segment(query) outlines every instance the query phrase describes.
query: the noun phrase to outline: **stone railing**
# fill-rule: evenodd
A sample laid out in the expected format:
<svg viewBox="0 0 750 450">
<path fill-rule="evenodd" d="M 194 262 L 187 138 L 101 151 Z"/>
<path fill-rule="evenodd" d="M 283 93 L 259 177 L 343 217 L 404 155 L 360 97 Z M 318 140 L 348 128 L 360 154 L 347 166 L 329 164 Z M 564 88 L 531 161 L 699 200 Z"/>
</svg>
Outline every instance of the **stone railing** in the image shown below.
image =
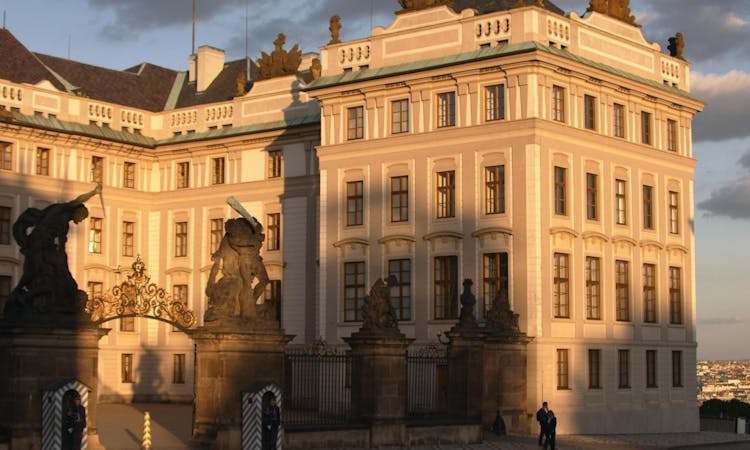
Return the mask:
<svg viewBox="0 0 750 450">
<path fill-rule="evenodd" d="M 144 114 L 140 112 L 129 110 L 124 109 L 120 111 L 120 122 L 122 126 L 127 126 L 139 128 L 144 125 Z"/>
<path fill-rule="evenodd" d="M 12 103 L 21 103 L 23 95 L 23 89 L 13 86 L 2 84 L 0 84 L 0 96 L 3 103 L 7 102 Z"/>
<path fill-rule="evenodd" d="M 210 106 L 205 109 L 205 121 L 210 123 L 233 118 L 233 105 L 229 104 L 220 105 Z"/>
<path fill-rule="evenodd" d="M 89 120 L 99 121 L 106 122 L 111 122 L 113 115 L 113 108 L 107 105 L 94 103 L 88 103 L 88 116 Z"/>
<path fill-rule="evenodd" d="M 679 64 L 665 58 L 661 58 L 661 73 L 663 80 L 679 84 L 680 80 L 680 76 L 681 68 Z"/>
<path fill-rule="evenodd" d="M 504 15 L 499 17 L 477 21 L 474 25 L 475 31 L 475 41 L 487 41 L 506 38 L 510 35 L 511 25 L 511 20 L 509 15 Z"/>
<path fill-rule="evenodd" d="M 198 118 L 198 114 L 197 110 L 189 110 L 185 111 L 180 111 L 170 114 L 169 127 L 174 128 L 188 126 L 197 124 Z"/>
<path fill-rule="evenodd" d="M 371 47 L 369 42 L 364 42 L 341 48 L 338 50 L 339 58 L 339 65 L 342 67 L 349 67 L 369 64 L 371 56 Z"/>
<path fill-rule="evenodd" d="M 549 41 L 561 44 L 566 46 L 570 44 L 570 25 L 562 20 L 557 19 L 552 17 L 548 17 L 547 22 L 547 36 Z"/>
</svg>

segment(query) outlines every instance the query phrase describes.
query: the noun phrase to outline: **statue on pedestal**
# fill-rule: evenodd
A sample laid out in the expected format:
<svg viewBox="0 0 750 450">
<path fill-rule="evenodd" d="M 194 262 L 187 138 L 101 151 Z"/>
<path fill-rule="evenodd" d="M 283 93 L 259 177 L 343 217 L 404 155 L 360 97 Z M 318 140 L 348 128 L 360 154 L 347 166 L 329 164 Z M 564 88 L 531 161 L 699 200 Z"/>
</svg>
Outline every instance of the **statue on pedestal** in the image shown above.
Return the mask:
<svg viewBox="0 0 750 450">
<path fill-rule="evenodd" d="M 69 221 L 79 223 L 88 217 L 88 209 L 83 204 L 97 194 L 101 195 L 102 188 L 100 183 L 93 190 L 77 197 L 69 202 L 52 204 L 41 210 L 37 208 L 29 208 L 20 215 L 13 226 L 13 235 L 24 257 L 23 274 L 17 285 L 10 295 L 4 311 L 6 319 L 34 319 L 40 315 L 69 314 L 83 311 L 87 296 L 84 291 L 78 290 L 78 286 L 70 272 L 65 248 L 69 229 Z"/>
<path fill-rule="evenodd" d="M 328 45 L 340 43 L 340 31 L 342 27 L 340 21 L 340 16 L 335 15 L 330 18 L 329 29 L 331 35 L 331 39 L 328 44 Z"/>
<path fill-rule="evenodd" d="M 685 46 L 683 33 L 679 32 L 675 36 L 668 39 L 669 44 L 668 49 L 670 53 L 670 56 L 675 57 L 681 59 L 685 59 L 683 55 L 684 47 Z"/>
<path fill-rule="evenodd" d="M 379 279 L 374 283 L 369 293 L 366 297 L 362 310 L 363 320 L 362 331 L 373 332 L 398 332 L 398 324 L 395 312 L 390 300 L 390 287 L 398 282 L 392 274 L 387 280 Z"/>
<path fill-rule="evenodd" d="M 513 335 L 520 335 L 521 333 L 518 323 L 519 315 L 514 313 L 511 308 L 509 300 L 508 289 L 503 286 L 498 290 L 491 307 L 486 316 L 486 322 L 485 326 L 486 330 L 492 334 Z"/>
<path fill-rule="evenodd" d="M 460 297 L 461 308 L 460 313 L 458 326 L 462 328 L 466 327 L 471 328 L 478 327 L 474 312 L 475 304 L 476 306 L 476 299 L 471 290 L 473 283 L 472 279 L 464 279 L 463 284 L 464 290 Z"/>
<path fill-rule="evenodd" d="M 262 226 L 233 196 L 226 201 L 244 217 L 227 220 L 225 224 L 225 234 L 216 253 L 212 257 L 213 262 L 205 293 L 209 297 L 208 306 L 204 318 L 205 324 L 253 326 L 272 321 L 273 313 L 263 306 L 264 301 L 263 296 L 266 286 L 270 281 L 260 253 L 265 237 Z"/>
<path fill-rule="evenodd" d="M 288 51 L 284 50 L 283 47 L 286 41 L 286 37 L 283 33 L 279 33 L 274 43 L 275 49 L 270 55 L 261 51 L 261 57 L 258 61 L 258 69 L 259 71 L 258 80 L 264 80 L 289 75 L 294 75 L 298 73 L 298 69 L 301 63 L 301 57 L 302 53 L 297 43 Z"/>
</svg>

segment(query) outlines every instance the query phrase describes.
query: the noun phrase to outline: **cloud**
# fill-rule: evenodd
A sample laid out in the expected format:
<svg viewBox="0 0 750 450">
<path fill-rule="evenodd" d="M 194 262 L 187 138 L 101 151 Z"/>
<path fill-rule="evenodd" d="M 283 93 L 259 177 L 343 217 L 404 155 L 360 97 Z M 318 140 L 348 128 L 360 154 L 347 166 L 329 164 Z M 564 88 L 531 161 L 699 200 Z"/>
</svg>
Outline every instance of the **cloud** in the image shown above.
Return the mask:
<svg viewBox="0 0 750 450">
<path fill-rule="evenodd" d="M 717 141 L 750 136 L 750 129 L 747 125 L 750 121 L 750 92 L 750 73 L 737 70 L 733 70 L 723 74 L 703 74 L 699 72 L 692 72 L 692 94 L 706 102 L 707 106 L 704 112 L 696 116 L 694 123 L 694 137 L 696 141 Z"/>
<path fill-rule="evenodd" d="M 747 150 L 739 160 L 739 164 L 746 169 L 750 170 L 750 150 Z"/>
<path fill-rule="evenodd" d="M 709 216 L 724 216 L 734 219 L 739 219 L 750 220 L 750 175 L 745 175 L 725 183 L 725 184 L 718 189 L 712 192 L 709 198 L 699 203 L 698 208 L 707 212 Z"/>
<path fill-rule="evenodd" d="M 722 325 L 733 325 L 742 324 L 746 322 L 746 320 L 737 318 L 708 318 L 704 319 L 698 319 L 698 324 L 707 326 Z"/>
</svg>

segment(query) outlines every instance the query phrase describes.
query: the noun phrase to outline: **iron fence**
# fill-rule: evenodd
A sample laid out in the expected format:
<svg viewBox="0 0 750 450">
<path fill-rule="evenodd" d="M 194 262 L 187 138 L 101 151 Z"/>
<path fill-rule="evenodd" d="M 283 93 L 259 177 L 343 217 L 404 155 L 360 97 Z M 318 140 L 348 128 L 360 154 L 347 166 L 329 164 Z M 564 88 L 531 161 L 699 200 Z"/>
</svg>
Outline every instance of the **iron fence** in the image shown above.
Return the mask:
<svg viewBox="0 0 750 450">
<path fill-rule="evenodd" d="M 352 359 L 351 355 L 327 354 L 286 353 L 285 357 L 284 422 L 287 428 L 328 425 L 345 425 L 352 423 L 351 390 Z"/>
<path fill-rule="evenodd" d="M 408 402 L 407 415 L 414 417 L 428 417 L 445 416 L 449 413 L 447 396 L 448 378 L 448 361 L 446 356 L 420 356 L 408 355 L 407 361 Z"/>
</svg>

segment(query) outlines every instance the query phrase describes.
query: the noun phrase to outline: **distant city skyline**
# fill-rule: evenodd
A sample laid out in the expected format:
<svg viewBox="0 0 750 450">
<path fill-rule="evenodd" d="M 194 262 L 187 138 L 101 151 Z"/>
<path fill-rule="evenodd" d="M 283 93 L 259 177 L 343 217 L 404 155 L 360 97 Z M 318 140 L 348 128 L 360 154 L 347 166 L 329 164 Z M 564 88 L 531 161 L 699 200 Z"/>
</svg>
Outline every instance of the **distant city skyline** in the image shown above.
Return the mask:
<svg viewBox="0 0 750 450">
<path fill-rule="evenodd" d="M 746 305 L 750 284 L 747 268 L 750 264 L 750 162 L 750 77 L 750 43 L 745 37 L 750 29 L 750 1 L 724 0 L 720 6 L 695 0 L 633 0 L 631 6 L 648 39 L 666 49 L 666 39 L 680 30 L 686 36 L 685 56 L 693 63 L 692 94 L 708 103 L 706 110 L 696 118 L 694 125 L 694 157 L 698 160 L 695 189 L 696 207 L 695 220 L 697 267 L 698 359 L 750 359 L 750 352 L 745 345 L 744 332 L 750 320 Z M 33 51 L 116 69 L 131 67 L 144 61 L 179 70 L 186 70 L 191 46 L 191 0 L 128 0 L 71 0 L 67 2 L 0 0 L 0 9 L 7 11 L 6 26 L 23 44 Z M 329 40 L 328 18 L 335 13 L 342 17 L 342 40 L 367 36 L 371 26 L 388 25 L 399 6 L 396 0 L 324 0 L 317 2 L 304 2 L 300 0 L 198 0 L 197 44 L 226 49 L 228 61 L 245 56 L 245 24 L 249 26 L 248 55 L 257 60 L 261 50 L 270 51 L 277 32 L 287 34 L 287 49 L 298 42 L 304 52 L 316 51 Z M 552 1 L 565 10 L 582 14 L 589 3 L 585 0 Z"/>
</svg>

